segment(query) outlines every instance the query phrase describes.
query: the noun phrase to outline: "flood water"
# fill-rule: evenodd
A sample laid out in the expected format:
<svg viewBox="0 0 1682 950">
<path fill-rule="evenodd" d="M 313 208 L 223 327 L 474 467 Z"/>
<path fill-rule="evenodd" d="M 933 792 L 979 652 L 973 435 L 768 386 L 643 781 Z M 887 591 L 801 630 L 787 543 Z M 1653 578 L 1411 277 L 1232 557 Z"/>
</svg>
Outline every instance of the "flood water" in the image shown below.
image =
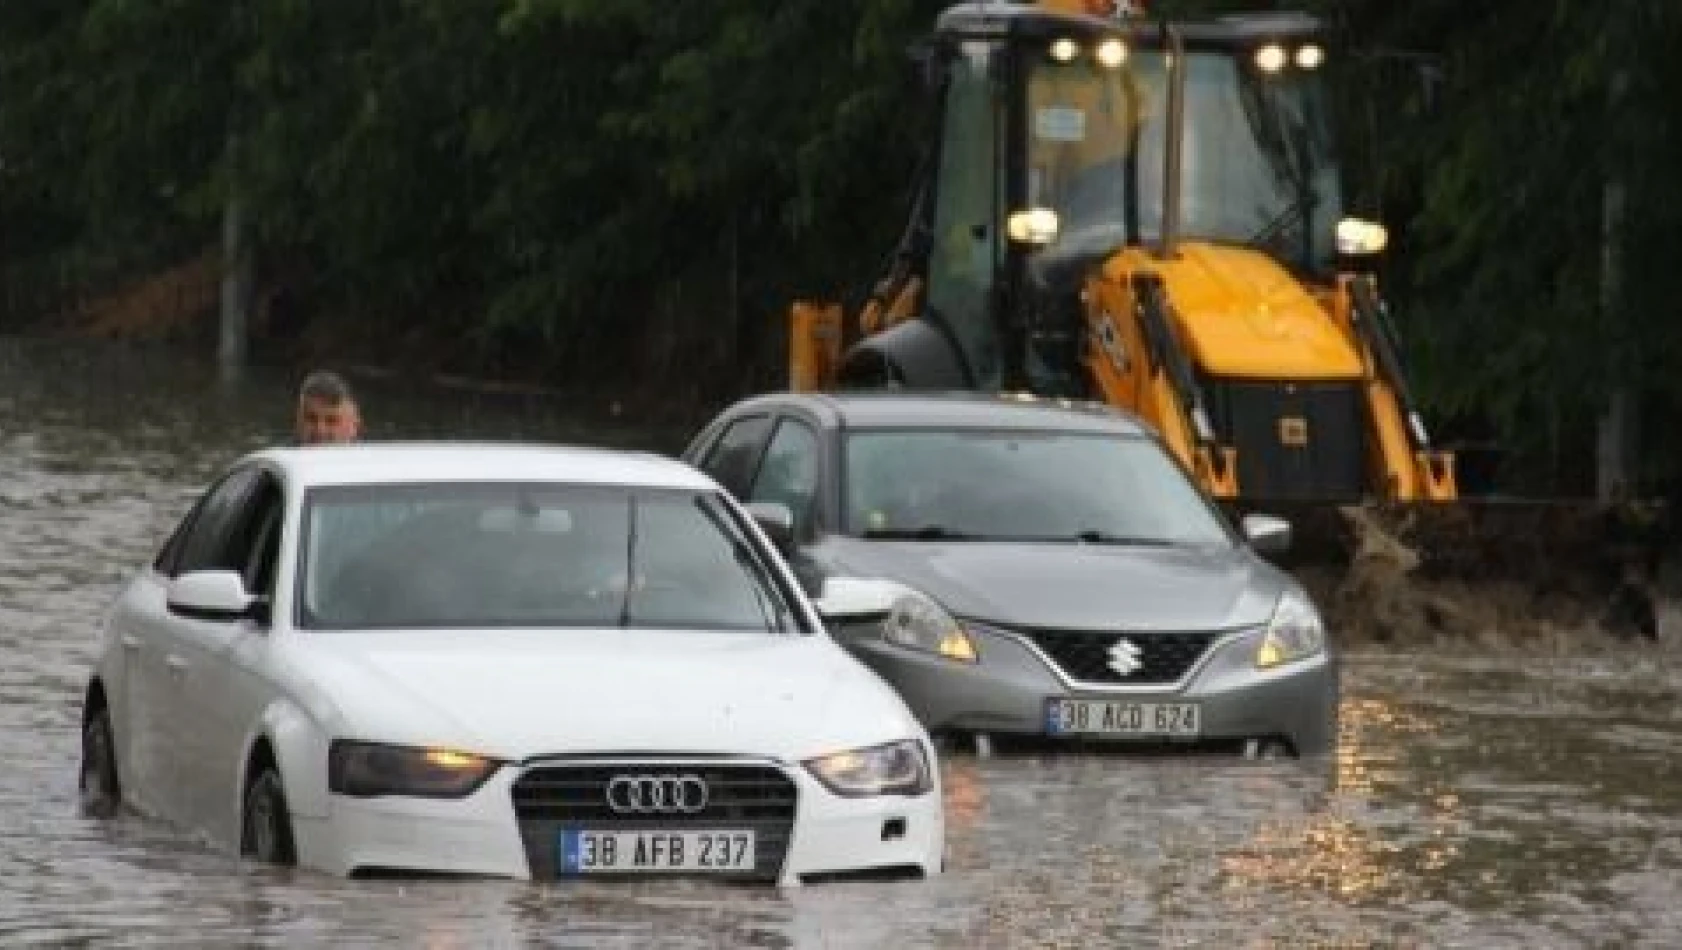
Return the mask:
<svg viewBox="0 0 1682 950">
<path fill-rule="evenodd" d="M 1682 683 L 1676 625 L 1668 620 L 1659 646 L 1587 644 L 1566 657 L 1456 650 L 1365 652 L 1346 657 L 1342 745 L 1331 783 L 1286 764 L 1074 755 L 947 759 L 950 872 L 929 882 L 827 885 L 785 892 L 699 883 L 614 885 L 361 881 L 255 868 L 157 823 L 131 816 L 107 824 L 78 816 L 75 795 L 79 706 L 103 608 L 212 473 L 243 450 L 287 437 L 291 380 L 259 372 L 230 389 L 205 366 L 160 353 L 0 339 L 0 946 L 315 947 L 1055 947 L 1682 946 Z M 675 450 L 674 434 L 579 423 L 562 404 L 534 398 L 482 398 L 391 382 L 364 387 L 372 438 L 431 435 L 595 441 Z"/>
</svg>

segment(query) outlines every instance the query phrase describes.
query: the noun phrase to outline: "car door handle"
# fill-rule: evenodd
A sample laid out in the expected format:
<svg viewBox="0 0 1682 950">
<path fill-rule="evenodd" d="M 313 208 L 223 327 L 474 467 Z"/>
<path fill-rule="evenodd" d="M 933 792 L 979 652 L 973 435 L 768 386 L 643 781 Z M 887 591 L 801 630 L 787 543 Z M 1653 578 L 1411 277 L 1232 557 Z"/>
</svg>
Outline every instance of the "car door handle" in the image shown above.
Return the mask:
<svg viewBox="0 0 1682 950">
<path fill-rule="evenodd" d="M 120 637 L 121 646 L 126 650 L 131 651 L 137 651 L 141 645 L 141 639 L 137 635 L 131 634 L 122 634 Z"/>
<path fill-rule="evenodd" d="M 172 674 L 177 675 L 185 674 L 189 667 L 189 662 L 184 658 L 177 655 L 168 655 L 165 661 L 166 665 Z"/>
</svg>

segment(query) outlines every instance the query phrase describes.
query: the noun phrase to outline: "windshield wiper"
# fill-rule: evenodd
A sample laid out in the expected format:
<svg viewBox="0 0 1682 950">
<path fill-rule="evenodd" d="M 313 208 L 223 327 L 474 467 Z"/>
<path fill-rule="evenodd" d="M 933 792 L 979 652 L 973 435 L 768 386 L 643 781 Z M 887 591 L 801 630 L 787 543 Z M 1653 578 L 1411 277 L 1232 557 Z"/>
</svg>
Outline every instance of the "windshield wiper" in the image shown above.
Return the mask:
<svg viewBox="0 0 1682 950">
<path fill-rule="evenodd" d="M 1291 225 L 1300 223 L 1306 225 L 1313 210 L 1318 203 L 1318 196 L 1312 192 L 1305 192 L 1300 194 L 1289 203 L 1274 217 L 1243 242 L 1243 246 L 1265 250 L 1271 249 L 1275 239 Z"/>
<path fill-rule="evenodd" d="M 932 524 L 914 528 L 875 528 L 864 531 L 859 537 L 876 540 L 943 540 L 952 541 L 979 540 L 981 536 L 965 532 L 954 531 L 937 524 Z"/>
<path fill-rule="evenodd" d="M 637 506 L 635 497 L 628 498 L 628 520 L 625 581 L 623 598 L 618 618 L 618 627 L 628 628 L 630 624 L 632 596 L 636 578 L 637 532 Z"/>
<path fill-rule="evenodd" d="M 1080 542 L 1094 544 L 1124 546 L 1148 546 L 1161 547 L 1172 546 L 1175 542 L 1167 539 L 1115 534 L 1098 530 L 1088 530 L 1077 532 L 1074 537 Z"/>
</svg>

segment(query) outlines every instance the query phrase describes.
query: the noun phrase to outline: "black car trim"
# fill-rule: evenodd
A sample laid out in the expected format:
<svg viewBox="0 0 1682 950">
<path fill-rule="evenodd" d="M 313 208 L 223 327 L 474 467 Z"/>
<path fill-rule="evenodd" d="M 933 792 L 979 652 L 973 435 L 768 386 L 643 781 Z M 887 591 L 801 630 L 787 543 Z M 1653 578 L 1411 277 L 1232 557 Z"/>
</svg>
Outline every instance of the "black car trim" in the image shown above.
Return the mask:
<svg viewBox="0 0 1682 950">
<path fill-rule="evenodd" d="M 1189 666 L 1179 679 L 1171 682 L 1142 684 L 1118 684 L 1079 680 L 1072 677 L 1028 635 L 1016 627 L 1008 627 L 985 621 L 961 618 L 961 622 L 970 623 L 1012 639 L 1031 653 L 1067 688 L 1072 691 L 1124 694 L 1142 694 L 1179 692 L 1200 675 L 1216 654 L 1242 637 L 1265 630 L 1267 624 L 1254 624 L 1223 631 L 1168 631 L 1101 629 L 1084 631 L 1090 633 L 1148 636 L 1153 633 L 1210 632 L 1215 635 L 1199 658 Z"/>
</svg>

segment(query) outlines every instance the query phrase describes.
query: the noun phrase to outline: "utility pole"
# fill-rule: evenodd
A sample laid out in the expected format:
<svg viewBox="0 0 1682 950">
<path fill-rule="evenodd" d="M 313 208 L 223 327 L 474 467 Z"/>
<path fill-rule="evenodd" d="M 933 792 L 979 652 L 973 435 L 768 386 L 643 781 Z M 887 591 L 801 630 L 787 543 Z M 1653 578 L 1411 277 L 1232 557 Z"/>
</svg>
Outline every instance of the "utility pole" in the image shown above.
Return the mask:
<svg viewBox="0 0 1682 950">
<path fill-rule="evenodd" d="M 1625 230 L 1627 195 L 1625 149 L 1619 145 L 1621 114 L 1629 83 L 1628 69 L 1621 65 L 1614 69 L 1608 89 L 1606 122 L 1607 136 L 1606 178 L 1603 189 L 1602 242 L 1600 308 L 1607 341 L 1608 397 L 1597 427 L 1597 465 L 1596 496 L 1600 502 L 1613 502 L 1633 496 L 1638 438 L 1637 394 L 1631 380 L 1630 331 L 1623 297 L 1623 242 Z"/>
<path fill-rule="evenodd" d="M 247 360 L 249 332 L 249 312 L 252 299 L 252 257 L 246 211 L 240 187 L 237 137 L 230 135 L 227 150 L 228 182 L 223 211 L 218 365 L 224 380 L 237 379 L 242 373 Z"/>
</svg>

